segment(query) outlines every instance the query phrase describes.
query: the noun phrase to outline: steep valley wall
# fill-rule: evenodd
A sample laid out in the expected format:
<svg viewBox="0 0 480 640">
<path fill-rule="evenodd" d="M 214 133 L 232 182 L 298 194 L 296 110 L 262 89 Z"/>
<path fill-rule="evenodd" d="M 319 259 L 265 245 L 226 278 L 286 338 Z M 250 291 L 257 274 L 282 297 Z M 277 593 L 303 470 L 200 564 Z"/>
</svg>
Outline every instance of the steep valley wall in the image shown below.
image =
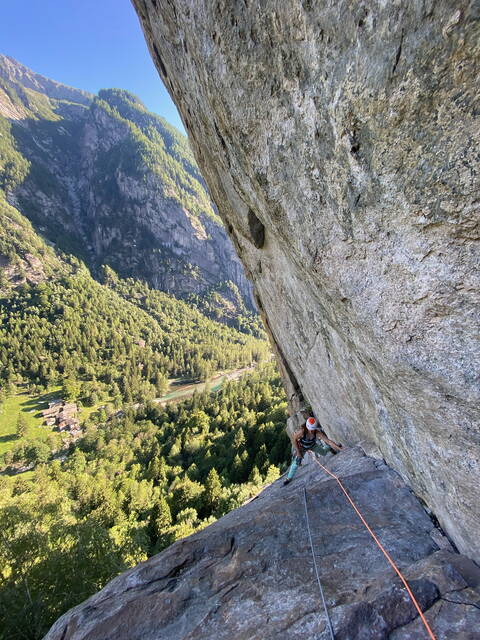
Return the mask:
<svg viewBox="0 0 480 640">
<path fill-rule="evenodd" d="M 214 212 L 185 138 L 165 121 L 147 110 L 136 97 L 123 90 L 103 90 L 96 96 L 61 84 L 37 74 L 15 60 L 0 54 L 0 121 L 11 134 L 18 150 L 30 164 L 26 178 L 12 190 L 7 189 L 9 202 L 30 219 L 37 230 L 62 251 L 73 253 L 85 261 L 96 275 L 101 274 L 101 265 L 108 264 L 122 276 L 143 279 L 154 287 L 178 296 L 221 290 L 226 280 L 237 285 L 248 307 L 254 307 L 250 285 L 221 222 Z"/>
<path fill-rule="evenodd" d="M 200 167 L 241 258 L 253 280 L 257 298 L 281 357 L 293 408 L 305 398 L 311 404 L 329 436 L 346 445 L 360 444 L 366 452 L 381 456 L 402 475 L 434 512 L 461 551 L 480 561 L 480 504 L 478 498 L 480 443 L 478 424 L 478 184 L 478 95 L 479 5 L 471 1 L 349 2 L 258 0 L 229 1 L 191 0 L 134 0 L 155 64 L 180 111 Z"/>
</svg>

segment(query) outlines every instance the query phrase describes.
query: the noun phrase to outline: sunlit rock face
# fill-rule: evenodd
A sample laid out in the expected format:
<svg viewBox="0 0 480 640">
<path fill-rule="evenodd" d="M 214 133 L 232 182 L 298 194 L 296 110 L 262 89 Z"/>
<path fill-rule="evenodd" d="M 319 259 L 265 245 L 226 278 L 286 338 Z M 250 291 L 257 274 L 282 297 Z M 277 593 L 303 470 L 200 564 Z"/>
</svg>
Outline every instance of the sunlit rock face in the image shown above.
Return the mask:
<svg viewBox="0 0 480 640">
<path fill-rule="evenodd" d="M 347 445 L 360 444 L 366 451 L 380 453 L 429 505 L 460 550 L 480 560 L 480 536 L 478 396 L 478 189 L 475 184 L 478 161 L 478 127 L 476 105 L 479 4 L 467 1 L 355 2 L 248 0 L 236 2 L 134 0 L 153 58 L 161 76 L 179 108 L 205 179 L 243 262 L 254 281 L 257 297 L 282 360 L 293 407 L 304 397 L 311 404 L 329 436 Z"/>
</svg>

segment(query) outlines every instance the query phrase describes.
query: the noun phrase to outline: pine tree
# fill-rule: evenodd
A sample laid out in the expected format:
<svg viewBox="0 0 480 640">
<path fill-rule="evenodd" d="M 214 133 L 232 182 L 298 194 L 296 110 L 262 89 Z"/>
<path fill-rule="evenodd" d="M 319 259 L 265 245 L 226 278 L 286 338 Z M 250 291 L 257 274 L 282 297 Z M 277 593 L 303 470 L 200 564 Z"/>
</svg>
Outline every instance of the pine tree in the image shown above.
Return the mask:
<svg viewBox="0 0 480 640">
<path fill-rule="evenodd" d="M 213 467 L 208 474 L 205 483 L 204 501 L 206 509 L 210 512 L 214 512 L 218 507 L 222 492 L 222 485 L 218 473 L 214 467 Z"/>
<path fill-rule="evenodd" d="M 6 390 L 5 390 L 2 388 L 0 388 L 0 411 L 2 408 L 2 406 L 5 401 L 7 397 L 7 395 Z"/>
<path fill-rule="evenodd" d="M 269 465 L 267 471 L 265 478 L 265 482 L 266 484 L 270 484 L 276 480 L 277 480 L 280 475 L 280 472 L 278 468 L 274 465 Z"/>
<path fill-rule="evenodd" d="M 258 469 L 255 465 L 251 472 L 249 477 L 249 481 L 256 486 L 260 486 L 262 483 L 262 478 Z"/>
<path fill-rule="evenodd" d="M 163 457 L 159 456 L 153 457 L 148 466 L 147 476 L 157 485 L 163 484 L 166 480 L 167 466 Z"/>
<path fill-rule="evenodd" d="M 170 508 L 166 499 L 162 494 L 158 500 L 153 510 L 152 515 L 154 523 L 157 536 L 160 536 L 172 523 L 172 517 Z"/>
<path fill-rule="evenodd" d="M 28 429 L 28 425 L 27 421 L 25 417 L 21 412 L 18 416 L 16 426 L 16 435 L 18 439 L 21 439 L 25 437 L 27 433 Z"/>
<path fill-rule="evenodd" d="M 81 392 L 81 385 L 77 381 L 72 378 L 68 378 L 64 380 L 62 387 L 62 395 L 65 400 L 70 401 L 76 401 Z"/>
<path fill-rule="evenodd" d="M 243 480 L 243 476 L 244 466 L 240 457 L 237 453 L 232 463 L 231 478 L 232 481 L 238 483 Z"/>
<path fill-rule="evenodd" d="M 157 372 L 155 379 L 155 384 L 156 392 L 158 396 L 162 396 L 166 393 L 168 386 L 168 380 L 166 376 L 161 372 Z"/>
<path fill-rule="evenodd" d="M 240 427 L 235 436 L 235 438 L 234 445 L 237 450 L 243 450 L 246 444 L 246 440 L 243 429 Z"/>
</svg>

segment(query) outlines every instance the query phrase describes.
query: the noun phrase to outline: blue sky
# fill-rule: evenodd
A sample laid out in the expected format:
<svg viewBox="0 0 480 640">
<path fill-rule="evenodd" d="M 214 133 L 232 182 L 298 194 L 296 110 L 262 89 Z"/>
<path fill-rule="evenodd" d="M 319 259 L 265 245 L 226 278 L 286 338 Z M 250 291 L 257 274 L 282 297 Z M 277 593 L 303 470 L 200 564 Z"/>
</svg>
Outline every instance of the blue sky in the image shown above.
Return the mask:
<svg viewBox="0 0 480 640">
<path fill-rule="evenodd" d="M 15 58 L 35 71 L 60 82 L 95 93 L 102 88 L 116 87 L 126 89 L 138 95 L 149 109 L 161 115 L 183 132 L 183 126 L 177 111 L 161 81 L 151 59 L 135 12 L 129 0 L 31 0 L 24 2 L 17 0 L 6 0 L 0 3 L 0 52 Z"/>
</svg>

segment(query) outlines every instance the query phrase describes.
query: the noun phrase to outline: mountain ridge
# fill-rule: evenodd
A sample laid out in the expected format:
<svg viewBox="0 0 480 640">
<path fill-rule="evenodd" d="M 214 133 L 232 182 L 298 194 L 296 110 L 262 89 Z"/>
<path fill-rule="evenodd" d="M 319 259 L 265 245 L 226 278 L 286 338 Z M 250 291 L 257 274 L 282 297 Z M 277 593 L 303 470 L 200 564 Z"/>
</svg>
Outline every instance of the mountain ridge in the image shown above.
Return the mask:
<svg viewBox="0 0 480 640">
<path fill-rule="evenodd" d="M 7 188 L 9 201 L 30 219 L 39 232 L 61 249 L 79 256 L 97 275 L 103 264 L 108 264 L 124 277 L 132 276 L 146 281 L 156 288 L 185 298 L 192 294 L 200 294 L 230 280 L 238 287 L 248 307 L 253 308 L 251 288 L 209 196 L 185 137 L 161 117 L 149 112 L 137 97 L 123 89 L 102 89 L 97 96 L 78 91 L 79 101 L 74 102 L 77 91 L 36 74 L 12 59 L 4 56 L 0 58 L 0 111 L 4 116 L 13 145 L 28 164 L 14 188 Z"/>
<path fill-rule="evenodd" d="M 12 57 L 0 53 L 0 77 L 10 82 L 16 82 L 28 88 L 47 95 L 49 97 L 62 100 L 71 100 L 78 103 L 89 105 L 93 99 L 93 94 L 83 90 L 75 88 L 53 80 L 47 77 L 35 72 Z"/>
</svg>

